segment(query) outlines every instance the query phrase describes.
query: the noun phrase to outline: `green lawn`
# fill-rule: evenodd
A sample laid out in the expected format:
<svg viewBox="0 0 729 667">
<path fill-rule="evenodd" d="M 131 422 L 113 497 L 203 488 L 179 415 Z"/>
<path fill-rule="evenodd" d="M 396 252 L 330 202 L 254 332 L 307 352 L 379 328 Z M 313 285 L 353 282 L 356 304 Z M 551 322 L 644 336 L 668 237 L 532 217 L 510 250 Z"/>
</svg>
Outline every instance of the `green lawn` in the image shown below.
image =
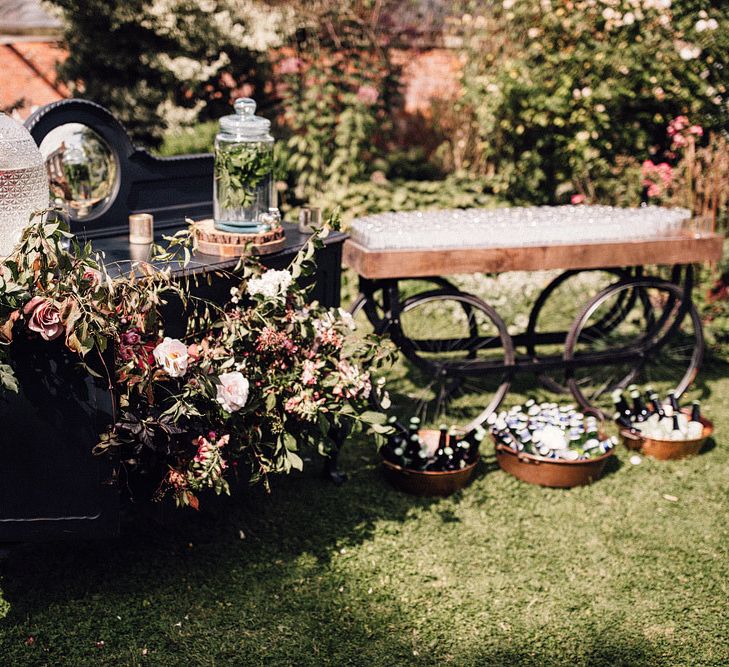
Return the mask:
<svg viewBox="0 0 729 667">
<path fill-rule="evenodd" d="M 729 452 L 723 436 L 729 432 L 729 365 L 716 360 L 707 363 L 698 389 L 718 431 L 717 443 L 698 458 L 681 462 L 631 464 L 624 449 L 607 477 L 590 487 L 564 491 L 527 486 L 497 470 L 488 455 L 471 487 L 445 501 L 411 498 L 389 488 L 381 478 L 372 445 L 353 442 L 344 459 L 352 479 L 340 489 L 320 479 L 316 460 L 305 473 L 275 480 L 271 496 L 255 488 L 224 504 L 222 512 L 180 512 L 162 526 L 142 515 L 125 522 L 120 539 L 110 542 L 36 546 L 13 554 L 5 564 L 0 585 L 0 665 L 672 665 L 728 665 L 727 608 L 729 597 Z"/>
</svg>

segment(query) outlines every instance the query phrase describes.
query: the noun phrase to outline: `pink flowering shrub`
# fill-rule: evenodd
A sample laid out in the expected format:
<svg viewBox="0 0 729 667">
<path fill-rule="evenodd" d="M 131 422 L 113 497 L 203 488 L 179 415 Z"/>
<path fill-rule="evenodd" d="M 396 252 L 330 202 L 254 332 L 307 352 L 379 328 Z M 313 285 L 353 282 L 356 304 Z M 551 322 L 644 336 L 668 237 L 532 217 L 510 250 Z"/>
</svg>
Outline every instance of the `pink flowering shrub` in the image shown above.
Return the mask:
<svg viewBox="0 0 729 667">
<path fill-rule="evenodd" d="M 461 143 L 470 149 L 464 158 L 472 171 L 493 178 L 496 193 L 517 201 L 548 203 L 568 201 L 573 192 L 585 195 L 587 201 L 637 205 L 640 196 L 639 163 L 646 157 L 660 165 L 665 151 L 683 148 L 689 140 L 726 127 L 729 98 L 729 16 L 721 4 L 683 0 L 509 0 L 487 3 L 471 1 L 460 23 L 464 46 L 463 95 L 453 108 L 461 120 Z M 653 193 L 666 187 L 661 175 L 651 179 Z M 669 121 L 673 121 L 670 135 L 665 133 Z"/>
</svg>

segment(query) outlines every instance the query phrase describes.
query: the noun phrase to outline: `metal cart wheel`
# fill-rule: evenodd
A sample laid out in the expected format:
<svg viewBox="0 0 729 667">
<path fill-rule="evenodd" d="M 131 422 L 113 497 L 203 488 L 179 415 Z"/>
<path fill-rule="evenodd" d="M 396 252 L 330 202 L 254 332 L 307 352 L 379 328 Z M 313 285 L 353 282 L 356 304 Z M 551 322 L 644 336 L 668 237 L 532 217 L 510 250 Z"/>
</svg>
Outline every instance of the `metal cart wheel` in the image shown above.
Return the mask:
<svg viewBox="0 0 729 667">
<path fill-rule="evenodd" d="M 372 327 L 372 332 L 382 334 L 387 331 L 389 324 L 384 301 L 386 292 L 377 284 L 371 284 L 364 280 L 360 292 L 349 308 L 350 313 L 356 321 L 358 328 Z M 456 287 L 446 279 L 441 277 L 431 277 L 417 281 L 431 283 L 443 289 L 457 291 Z M 398 284 L 406 281 L 398 281 Z"/>
<path fill-rule="evenodd" d="M 436 426 L 441 422 L 468 431 L 482 423 L 498 406 L 509 389 L 515 358 L 512 340 L 503 321 L 493 308 L 477 297 L 452 289 L 437 289 L 416 295 L 404 300 L 398 313 L 392 319 L 387 330 L 402 354 L 396 369 L 389 374 L 388 385 L 392 402 L 392 411 L 403 421 L 412 416 L 419 416 L 424 426 Z"/>
<path fill-rule="evenodd" d="M 567 333 L 577 314 L 587 289 L 591 291 L 590 297 L 606 287 L 631 277 L 629 270 L 614 268 L 606 269 L 569 270 L 562 273 L 551 281 L 538 296 L 531 310 L 527 327 L 524 336 L 528 356 L 537 363 L 543 358 L 550 356 L 562 356 Z M 563 367 L 546 367 L 550 369 L 537 372 L 537 378 L 544 387 L 556 393 L 569 393 L 569 388 L 565 380 Z M 594 322 L 594 326 L 598 329 L 610 328 L 626 309 L 627 303 L 618 302 L 614 312 L 605 312 L 601 321 Z M 623 300 L 635 299 L 635 293 L 623 293 Z M 586 275 L 590 284 L 584 284 Z"/>
<path fill-rule="evenodd" d="M 612 409 L 610 394 L 614 389 L 623 388 L 630 383 L 650 383 L 663 392 L 673 388 L 679 397 L 695 379 L 703 357 L 704 341 L 700 317 L 685 290 L 672 282 L 656 278 L 639 278 L 626 280 L 606 288 L 586 304 L 570 329 L 565 344 L 564 357 L 568 387 L 581 406 L 594 408 L 608 416 Z M 621 301 L 626 304 L 632 300 L 631 309 L 609 328 L 595 326 Z M 633 292 L 639 298 L 631 299 L 625 296 Z"/>
</svg>

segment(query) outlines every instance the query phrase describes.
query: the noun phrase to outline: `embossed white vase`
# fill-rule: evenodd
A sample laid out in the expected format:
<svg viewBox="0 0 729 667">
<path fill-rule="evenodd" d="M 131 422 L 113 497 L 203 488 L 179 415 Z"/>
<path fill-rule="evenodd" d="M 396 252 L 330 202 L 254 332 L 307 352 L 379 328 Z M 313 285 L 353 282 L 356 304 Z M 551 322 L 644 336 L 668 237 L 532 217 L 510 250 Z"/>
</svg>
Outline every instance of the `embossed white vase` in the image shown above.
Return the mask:
<svg viewBox="0 0 729 667">
<path fill-rule="evenodd" d="M 49 204 L 49 181 L 43 158 L 31 135 L 25 127 L 0 111 L 0 258 L 8 256 L 16 245 L 33 212 L 47 208 Z"/>
</svg>

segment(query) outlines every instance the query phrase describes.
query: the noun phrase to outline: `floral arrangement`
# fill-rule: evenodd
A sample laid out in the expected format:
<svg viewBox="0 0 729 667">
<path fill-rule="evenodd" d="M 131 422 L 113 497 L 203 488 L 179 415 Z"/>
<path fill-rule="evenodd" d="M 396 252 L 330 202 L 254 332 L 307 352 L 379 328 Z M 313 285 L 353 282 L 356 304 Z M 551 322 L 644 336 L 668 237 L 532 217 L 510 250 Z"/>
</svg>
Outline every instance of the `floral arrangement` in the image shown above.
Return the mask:
<svg viewBox="0 0 729 667">
<path fill-rule="evenodd" d="M 315 234 L 286 270 L 267 270 L 253 263 L 240 266 L 241 276 L 226 305 L 198 301 L 185 284 L 172 281 L 169 271 L 154 270 L 148 264 L 136 264 L 130 274 L 113 277 L 88 245 L 82 246 L 57 222 L 36 222 L 27 229 L 15 253 L 0 266 L 0 389 L 17 392 L 17 383 L 9 362 L 17 336 L 33 337 L 46 342 L 60 339 L 88 366 L 89 357 L 101 359 L 108 346 L 114 346 L 116 368 L 104 368 L 111 385 L 115 383 L 120 405 L 113 427 L 99 438 L 98 455 L 115 448 L 128 471 L 144 470 L 159 476 L 158 496 L 171 492 L 179 505 L 198 506 L 202 489 L 225 493 L 233 476 L 266 483 L 268 474 L 302 468 L 301 448 L 311 447 L 326 455 L 334 442 L 353 432 L 367 431 L 379 439 L 389 432 L 384 415 L 369 408 L 372 391 L 388 404 L 383 386 L 372 381 L 371 370 L 389 361 L 393 350 L 374 336 L 359 336 L 348 313 L 307 302 L 307 292 L 297 280 L 313 271 L 313 255 L 325 231 Z M 164 336 L 163 304 L 174 295 L 198 314 L 183 341 Z M 157 258 L 190 257 L 192 237 L 185 229 L 169 239 L 167 248 L 157 248 Z"/>
</svg>

